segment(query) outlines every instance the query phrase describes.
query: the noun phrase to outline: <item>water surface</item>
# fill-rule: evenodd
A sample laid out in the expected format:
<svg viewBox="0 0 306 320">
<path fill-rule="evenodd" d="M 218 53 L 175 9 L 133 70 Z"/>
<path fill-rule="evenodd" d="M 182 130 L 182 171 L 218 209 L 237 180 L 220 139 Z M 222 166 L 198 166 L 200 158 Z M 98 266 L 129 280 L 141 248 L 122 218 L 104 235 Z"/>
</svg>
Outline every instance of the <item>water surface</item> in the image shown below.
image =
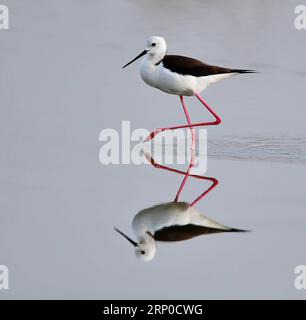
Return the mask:
<svg viewBox="0 0 306 320">
<path fill-rule="evenodd" d="M 0 124 L 0 263 L 10 268 L 10 291 L 0 291 L 0 298 L 95 298 L 290 298 L 305 299 L 305 292 L 294 289 L 294 267 L 306 261 L 304 246 L 306 242 L 305 189 L 306 91 L 305 32 L 294 29 L 294 1 L 166 1 L 98 1 L 83 2 L 70 0 L 45 2 L 9 0 L 11 30 L 0 33 L 0 89 L 1 101 Z M 220 179 L 220 186 L 197 206 L 205 214 L 227 225 L 254 230 L 247 234 L 211 235 L 176 244 L 160 244 L 156 258 L 150 263 L 144 264 L 136 260 L 130 247 L 113 230 L 114 225 L 131 235 L 130 221 L 138 211 L 153 204 L 172 200 L 182 177 L 146 166 L 123 165 L 103 166 L 98 161 L 100 131 L 105 128 L 121 129 L 121 120 L 131 120 L 133 128 L 152 128 L 185 123 L 178 97 L 164 94 L 145 85 L 139 77 L 136 64 L 121 71 L 121 66 L 143 49 L 144 39 L 153 34 L 163 35 L 167 40 L 169 53 L 190 55 L 213 64 L 259 70 L 259 74 L 234 77 L 210 87 L 203 95 L 222 117 L 223 125 L 208 129 L 208 175 Z M 193 120 L 207 119 L 208 115 L 195 99 L 187 98 L 187 103 Z M 187 201 L 196 197 L 205 186 L 199 181 L 190 181 L 182 197 Z"/>
</svg>

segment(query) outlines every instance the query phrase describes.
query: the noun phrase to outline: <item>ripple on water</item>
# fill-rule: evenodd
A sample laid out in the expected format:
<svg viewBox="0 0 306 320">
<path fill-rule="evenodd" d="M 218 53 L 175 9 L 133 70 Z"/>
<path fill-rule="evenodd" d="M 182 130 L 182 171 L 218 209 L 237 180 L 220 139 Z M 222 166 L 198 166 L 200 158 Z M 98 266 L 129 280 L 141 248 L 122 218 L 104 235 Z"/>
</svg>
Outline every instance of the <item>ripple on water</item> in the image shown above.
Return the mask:
<svg viewBox="0 0 306 320">
<path fill-rule="evenodd" d="M 254 160 L 275 162 L 290 163 L 306 164 L 306 138 L 302 137 L 283 137 L 255 136 L 234 136 L 208 140 L 208 155 L 215 158 L 224 159 Z"/>
</svg>

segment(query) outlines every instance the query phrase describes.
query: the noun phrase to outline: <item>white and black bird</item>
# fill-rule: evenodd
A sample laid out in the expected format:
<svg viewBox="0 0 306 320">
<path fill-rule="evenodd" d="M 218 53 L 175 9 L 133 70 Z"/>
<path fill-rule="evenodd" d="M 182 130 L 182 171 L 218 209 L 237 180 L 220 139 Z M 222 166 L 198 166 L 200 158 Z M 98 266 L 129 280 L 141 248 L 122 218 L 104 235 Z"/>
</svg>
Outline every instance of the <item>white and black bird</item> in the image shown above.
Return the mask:
<svg viewBox="0 0 306 320">
<path fill-rule="evenodd" d="M 144 50 L 138 56 L 122 67 L 126 67 L 138 59 L 143 57 L 140 67 L 140 74 L 143 81 L 150 86 L 158 89 L 169 94 L 179 95 L 180 97 L 188 123 L 188 125 L 176 126 L 159 129 L 151 134 L 146 140 L 150 140 L 158 133 L 165 130 L 172 130 L 182 128 L 211 125 L 216 125 L 221 123 L 221 119 L 199 94 L 211 84 L 212 84 L 237 74 L 255 73 L 257 71 L 242 69 L 228 68 L 207 64 L 196 59 L 184 56 L 176 55 L 168 55 L 166 42 L 163 37 L 153 36 L 148 39 Z M 189 115 L 184 100 L 184 96 L 196 96 L 200 101 L 217 120 L 211 122 L 191 123 Z"/>
<path fill-rule="evenodd" d="M 226 68 L 207 64 L 193 58 L 177 55 L 167 55 L 167 46 L 164 38 L 157 36 L 153 36 L 148 39 L 144 50 L 130 62 L 123 66 L 124 68 L 141 57 L 144 56 L 140 66 L 140 75 L 144 82 L 153 87 L 170 94 L 185 96 L 192 96 L 203 91 L 205 89 L 211 84 L 239 73 L 254 73 L 255 71 L 251 70 Z"/>
<path fill-rule="evenodd" d="M 149 261 L 153 259 L 156 253 L 156 241 L 166 241 L 170 242 L 187 240 L 201 235 L 224 232 L 242 232 L 247 230 L 242 230 L 225 226 L 203 215 L 195 208 L 184 202 L 168 202 L 145 209 L 136 214 L 132 222 L 132 228 L 137 238 L 136 242 L 130 238 L 121 231 L 116 228 L 114 229 L 130 242 L 135 248 L 135 252 L 137 257 L 144 261 Z"/>
</svg>

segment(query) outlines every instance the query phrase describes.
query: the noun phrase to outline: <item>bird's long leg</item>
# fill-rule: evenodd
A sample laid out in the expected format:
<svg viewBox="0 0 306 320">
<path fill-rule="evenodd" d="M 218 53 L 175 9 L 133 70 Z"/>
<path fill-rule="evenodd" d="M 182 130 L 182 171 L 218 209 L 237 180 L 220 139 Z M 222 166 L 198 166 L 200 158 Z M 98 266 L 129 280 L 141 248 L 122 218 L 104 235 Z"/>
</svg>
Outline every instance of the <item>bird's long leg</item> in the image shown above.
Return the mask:
<svg viewBox="0 0 306 320">
<path fill-rule="evenodd" d="M 181 104 L 182 104 L 185 115 L 190 129 L 192 139 L 191 148 L 191 154 L 190 163 L 184 177 L 182 182 L 175 197 L 174 202 L 177 202 L 181 193 L 182 192 L 185 185 L 190 174 L 190 171 L 194 165 L 195 159 L 195 129 L 190 126 L 192 125 L 191 120 L 183 96 L 180 96 Z"/>
<path fill-rule="evenodd" d="M 188 176 L 198 179 L 204 180 L 212 182 L 211 186 L 206 189 L 201 195 L 197 197 L 194 201 L 190 203 L 190 206 L 193 206 L 201 200 L 218 185 L 219 181 L 215 178 L 211 177 L 203 176 L 192 174 L 188 174 Z M 172 168 L 162 165 L 158 164 L 151 156 L 145 153 L 146 154 L 144 154 L 146 158 L 155 168 L 160 169 L 184 175 L 186 175 L 186 172 L 176 169 Z"/>
<path fill-rule="evenodd" d="M 198 99 L 208 110 L 214 117 L 215 121 L 196 123 L 192 124 L 183 96 L 180 96 L 180 98 L 184 111 L 188 123 L 187 125 L 183 125 L 157 129 L 148 136 L 145 141 L 148 141 L 152 139 L 159 133 L 163 131 L 169 130 L 173 130 L 186 128 L 190 128 L 192 137 L 191 158 L 189 166 L 186 172 L 161 165 L 156 163 L 154 159 L 146 154 L 145 155 L 148 161 L 156 168 L 157 168 L 184 175 L 184 178 L 176 195 L 174 201 L 178 201 L 179 196 L 183 189 L 186 183 L 189 176 L 199 179 L 210 181 L 212 182 L 212 185 L 209 187 L 199 196 L 192 202 L 191 201 L 190 206 L 193 206 L 201 200 L 211 191 L 219 184 L 218 180 L 212 177 L 209 177 L 191 174 L 190 173 L 191 168 L 194 166 L 195 152 L 195 132 L 193 128 L 201 126 L 217 125 L 221 123 L 221 119 L 218 115 L 199 94 L 195 94 Z"/>
<path fill-rule="evenodd" d="M 220 117 L 209 105 L 199 94 L 195 94 L 195 95 L 205 108 L 214 116 L 215 120 L 216 121 L 203 122 L 183 125 L 161 128 L 154 130 L 145 140 L 145 142 L 148 141 L 152 140 L 155 136 L 161 132 L 169 130 L 173 130 L 187 128 L 192 128 L 196 127 L 203 126 L 217 125 L 221 123 L 221 119 Z M 183 104 L 184 100 L 182 96 L 181 100 Z"/>
</svg>

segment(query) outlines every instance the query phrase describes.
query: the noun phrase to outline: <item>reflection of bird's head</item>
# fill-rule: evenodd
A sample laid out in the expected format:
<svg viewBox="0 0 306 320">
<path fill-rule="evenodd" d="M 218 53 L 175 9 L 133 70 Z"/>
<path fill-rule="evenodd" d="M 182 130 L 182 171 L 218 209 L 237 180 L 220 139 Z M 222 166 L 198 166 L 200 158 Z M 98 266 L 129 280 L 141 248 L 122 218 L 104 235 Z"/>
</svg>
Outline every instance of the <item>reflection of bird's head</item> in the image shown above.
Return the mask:
<svg viewBox="0 0 306 320">
<path fill-rule="evenodd" d="M 156 253 L 156 243 L 152 235 L 148 233 L 146 233 L 143 239 L 139 242 L 137 246 L 135 246 L 135 253 L 137 257 L 138 258 L 143 261 L 149 261 L 153 259 Z"/>
<path fill-rule="evenodd" d="M 115 228 L 116 231 L 120 234 L 127 240 L 135 247 L 135 253 L 137 257 L 138 258 L 143 261 L 149 261 L 153 259 L 156 253 L 156 244 L 153 236 L 149 233 L 148 232 L 144 235 L 139 243 L 136 242 L 119 230 Z"/>
</svg>

